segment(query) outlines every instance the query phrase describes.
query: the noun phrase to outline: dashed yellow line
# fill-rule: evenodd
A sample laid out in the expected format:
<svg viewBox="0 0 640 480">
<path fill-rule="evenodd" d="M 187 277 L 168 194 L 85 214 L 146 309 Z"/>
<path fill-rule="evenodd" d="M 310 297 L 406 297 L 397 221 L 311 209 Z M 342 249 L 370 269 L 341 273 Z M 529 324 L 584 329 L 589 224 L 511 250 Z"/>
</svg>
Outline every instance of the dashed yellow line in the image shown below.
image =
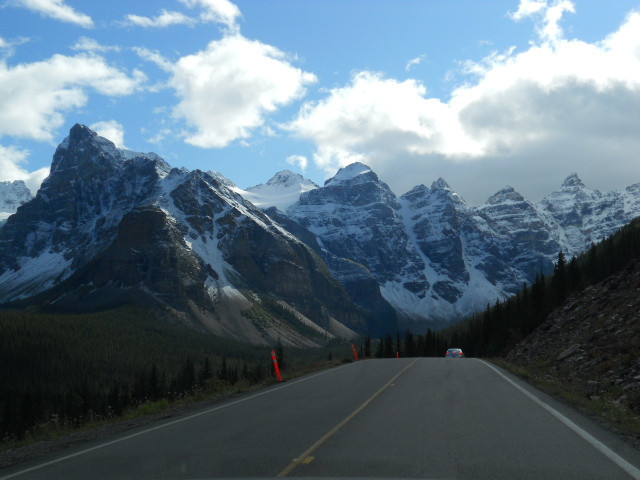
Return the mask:
<svg viewBox="0 0 640 480">
<path fill-rule="evenodd" d="M 293 460 L 293 462 L 281 472 L 276 477 L 287 477 L 295 468 L 301 464 L 307 464 L 315 459 L 311 455 L 322 445 L 348 423 L 363 410 L 398 378 L 417 362 L 419 360 L 415 360 L 390 380 L 380 389 L 348 416 L 315 443 L 300 456 Z"/>
</svg>

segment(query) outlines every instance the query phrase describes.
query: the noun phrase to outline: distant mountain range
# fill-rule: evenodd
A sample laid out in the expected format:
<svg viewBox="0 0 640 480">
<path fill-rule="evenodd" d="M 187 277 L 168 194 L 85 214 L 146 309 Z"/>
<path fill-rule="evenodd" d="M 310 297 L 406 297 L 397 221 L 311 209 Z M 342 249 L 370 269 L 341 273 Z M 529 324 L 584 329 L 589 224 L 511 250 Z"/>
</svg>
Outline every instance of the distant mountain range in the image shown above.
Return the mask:
<svg viewBox="0 0 640 480">
<path fill-rule="evenodd" d="M 605 194 L 587 189 L 574 173 L 557 190 L 536 204 L 527 201 L 511 187 L 505 187 L 479 207 L 471 207 L 440 178 L 429 187 L 419 185 L 398 198 L 364 163 L 349 164 L 321 187 L 291 171 L 280 172 L 265 184 L 242 190 L 219 173 L 173 169 L 158 156 L 121 150 L 83 125 L 76 125 L 54 154 L 51 173 L 33 199 L 21 182 L 0 183 L 0 209 L 6 219 L 0 228 L 0 301 L 76 310 L 105 308 L 129 301 L 163 307 L 168 317 L 221 335 L 256 342 L 271 342 L 279 338 L 289 344 L 317 345 L 330 338 L 365 333 L 377 335 L 409 327 L 417 331 L 445 325 L 518 291 L 524 282 L 531 283 L 539 272 L 550 272 L 560 250 L 569 258 L 609 235 L 640 214 L 640 184 Z"/>
</svg>

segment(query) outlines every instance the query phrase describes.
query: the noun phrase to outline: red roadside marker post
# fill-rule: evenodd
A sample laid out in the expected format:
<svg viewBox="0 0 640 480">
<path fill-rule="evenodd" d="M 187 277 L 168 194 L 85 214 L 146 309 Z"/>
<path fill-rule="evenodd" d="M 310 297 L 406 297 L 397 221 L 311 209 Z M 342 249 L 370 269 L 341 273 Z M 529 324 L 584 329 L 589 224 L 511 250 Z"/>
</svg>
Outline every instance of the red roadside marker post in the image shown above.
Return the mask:
<svg viewBox="0 0 640 480">
<path fill-rule="evenodd" d="M 272 358 L 274 365 L 275 371 L 279 382 L 281 382 L 283 381 L 279 367 L 276 355 L 275 350 L 272 350 L 271 355 L 272 353 Z"/>
<path fill-rule="evenodd" d="M 355 360 L 356 361 L 358 361 L 359 360 L 357 352 L 355 347 L 353 343 L 351 344 Z"/>
</svg>

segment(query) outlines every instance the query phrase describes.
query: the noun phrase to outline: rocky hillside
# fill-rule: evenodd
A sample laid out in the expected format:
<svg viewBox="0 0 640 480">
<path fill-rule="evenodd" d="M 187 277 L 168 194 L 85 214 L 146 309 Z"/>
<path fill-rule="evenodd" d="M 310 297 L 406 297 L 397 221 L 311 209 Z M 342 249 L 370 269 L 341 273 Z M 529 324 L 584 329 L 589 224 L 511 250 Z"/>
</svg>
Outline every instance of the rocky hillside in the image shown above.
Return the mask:
<svg viewBox="0 0 640 480">
<path fill-rule="evenodd" d="M 640 416 L 640 357 L 637 352 L 640 341 L 640 261 L 635 260 L 624 270 L 585 290 L 552 312 L 548 319 L 531 334 L 511 350 L 507 357 L 508 362 L 522 366 L 540 378 L 561 383 L 566 389 L 591 402 L 604 403 L 605 414 L 627 409 L 634 415 Z"/>
</svg>

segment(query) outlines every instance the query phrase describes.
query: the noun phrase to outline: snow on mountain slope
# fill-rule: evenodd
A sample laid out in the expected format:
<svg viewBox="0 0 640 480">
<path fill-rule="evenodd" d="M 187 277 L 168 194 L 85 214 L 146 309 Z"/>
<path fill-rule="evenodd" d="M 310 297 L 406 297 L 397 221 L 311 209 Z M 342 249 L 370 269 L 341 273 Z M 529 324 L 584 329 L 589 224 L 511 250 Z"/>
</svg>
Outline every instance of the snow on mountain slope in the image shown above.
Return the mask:
<svg viewBox="0 0 640 480">
<path fill-rule="evenodd" d="M 500 269 L 493 267 L 500 263 L 500 259 L 495 256 L 495 248 L 487 234 L 488 229 L 484 221 L 475 214 L 459 195 L 452 191 L 443 179 L 438 179 L 429 189 L 422 185 L 414 188 L 400 198 L 403 208 L 405 227 L 427 266 L 424 273 L 433 287 L 431 293 L 414 306 L 414 319 L 417 312 L 429 312 L 429 319 L 447 320 L 463 317 L 504 296 L 504 292 L 499 286 L 505 279 L 493 272 Z M 487 271 L 486 265 L 492 265 L 492 271 Z"/>
<path fill-rule="evenodd" d="M 511 187 L 506 187 L 490 197 L 483 206 L 472 208 L 440 178 L 428 188 L 421 184 L 398 199 L 368 166 L 356 163 L 342 169 L 322 187 L 301 196 L 286 212 L 315 235 L 327 258 L 331 255 L 352 260 L 364 266 L 378 282 L 382 295 L 397 310 L 404 321 L 451 320 L 465 316 L 517 292 L 524 283 L 531 283 L 539 272 L 550 273 L 561 249 L 569 257 L 585 251 L 592 241 L 598 241 L 614 232 L 640 212 L 640 184 L 629 187 L 624 193 L 612 192 L 604 195 L 599 192 L 587 190 L 575 173 L 565 180 L 561 188 L 536 205 L 527 201 Z M 346 276 L 334 267 L 333 274 L 339 279 Z"/>
<path fill-rule="evenodd" d="M 611 192 L 604 194 L 596 190 L 588 190 L 575 172 L 565 179 L 560 189 L 552 193 L 543 199 L 538 206 L 541 211 L 553 219 L 557 225 L 556 230 L 559 242 L 568 258 L 583 252 L 588 248 L 591 243 L 597 243 L 612 234 L 640 213 L 637 209 L 640 204 L 638 194 L 639 188 L 635 186 L 628 187 L 625 192 Z"/>
<path fill-rule="evenodd" d="M 288 343 L 313 344 L 319 331 L 327 337 L 353 331 L 383 333 L 398 326 L 435 327 L 467 315 L 518 291 L 524 282 L 531 283 L 539 272 L 550 272 L 560 250 L 569 258 L 609 235 L 640 213 L 640 183 L 619 192 L 602 193 L 588 190 L 576 174 L 569 175 L 560 188 L 535 205 L 510 187 L 502 188 L 481 206 L 473 209 L 440 178 L 428 188 L 422 184 L 398 198 L 368 166 L 358 162 L 341 169 L 321 187 L 288 170 L 279 173 L 266 183 L 243 191 L 220 173 L 171 168 L 159 156 L 122 150 L 82 125 L 76 125 L 55 151 L 50 174 L 33 199 L 19 194 L 24 184 L 0 184 L 0 199 L 16 214 L 9 216 L 0 230 L 0 301 L 5 302 L 39 295 L 48 302 L 70 305 L 100 305 L 119 299 L 141 298 L 193 314 L 200 326 L 217 333 L 258 342 L 279 337 Z"/>
<path fill-rule="evenodd" d="M 23 204 L 31 200 L 33 196 L 22 180 L 18 180 L 11 182 L 0 182 L 0 227 L 8 217 L 17 211 L 17 208 Z"/>
<path fill-rule="evenodd" d="M 256 206 L 263 209 L 271 207 L 275 207 L 283 212 L 290 206 L 298 201 L 300 195 L 311 190 L 318 188 L 316 184 L 310 180 L 306 179 L 301 175 L 288 170 L 284 170 L 275 174 L 266 184 L 261 184 L 242 190 L 237 187 L 233 189 Z"/>
<path fill-rule="evenodd" d="M 285 344 L 316 345 L 325 339 L 368 331 L 363 315 L 317 254 L 234 190 L 234 185 L 220 175 L 172 168 L 155 154 L 143 154 L 117 149 L 113 144 L 82 125 L 75 125 L 55 152 L 50 174 L 34 198 L 13 215 L 0 230 L 0 302 L 17 301 L 29 297 L 30 301 L 70 309 L 96 309 L 131 301 L 161 306 L 175 312 L 182 322 L 225 336 L 259 343 L 272 342 L 280 337 Z"/>
</svg>

